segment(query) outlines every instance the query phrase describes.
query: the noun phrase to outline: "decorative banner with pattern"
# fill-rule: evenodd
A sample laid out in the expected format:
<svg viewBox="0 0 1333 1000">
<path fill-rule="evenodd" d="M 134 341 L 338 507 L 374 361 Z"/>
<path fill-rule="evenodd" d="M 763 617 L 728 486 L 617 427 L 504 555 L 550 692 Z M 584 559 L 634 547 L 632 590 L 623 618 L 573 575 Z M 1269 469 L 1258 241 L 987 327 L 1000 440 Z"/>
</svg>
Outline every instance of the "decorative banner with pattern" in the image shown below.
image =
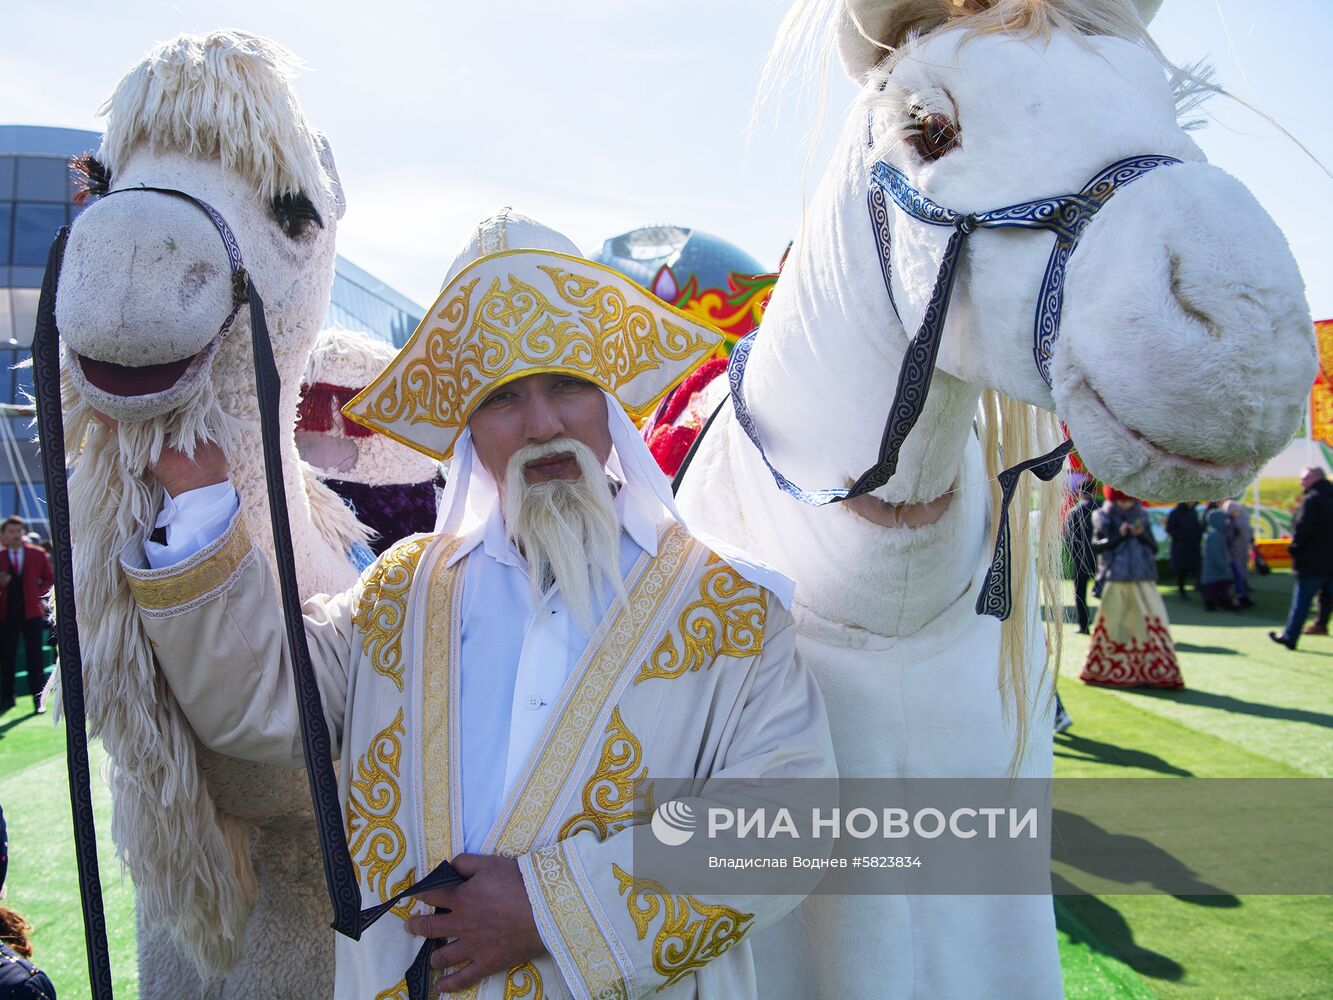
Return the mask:
<svg viewBox="0 0 1333 1000">
<path fill-rule="evenodd" d="M 654 278 L 652 292 L 669 304 L 721 331 L 725 341 L 714 356 L 728 357 L 738 341 L 759 326 L 778 277 L 778 273 L 747 275 L 733 272 L 728 277 L 728 288 L 699 288 L 697 275 L 690 274 L 682 287 L 670 266 L 664 265 Z"/>
<path fill-rule="evenodd" d="M 1319 369 L 1311 391 L 1310 416 L 1311 437 L 1315 440 L 1333 446 L 1333 319 L 1319 320 L 1314 323 L 1319 356 Z"/>
</svg>

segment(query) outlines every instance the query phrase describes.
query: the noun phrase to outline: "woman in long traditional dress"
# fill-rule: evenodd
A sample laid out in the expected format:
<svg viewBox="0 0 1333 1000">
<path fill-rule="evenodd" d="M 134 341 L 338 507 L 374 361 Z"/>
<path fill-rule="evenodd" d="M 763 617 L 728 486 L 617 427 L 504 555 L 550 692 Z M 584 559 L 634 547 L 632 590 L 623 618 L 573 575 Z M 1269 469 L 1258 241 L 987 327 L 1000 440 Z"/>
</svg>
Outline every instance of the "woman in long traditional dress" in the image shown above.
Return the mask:
<svg viewBox="0 0 1333 1000">
<path fill-rule="evenodd" d="M 1092 631 L 1091 644 L 1080 678 L 1087 683 L 1121 686 L 1184 687 L 1170 634 L 1166 608 L 1157 590 L 1156 541 L 1145 510 L 1137 500 L 1109 486 L 1104 488 L 1105 503 L 1094 515 L 1094 548 L 1101 562 L 1100 576 L 1104 584 L 1101 603 Z"/>
</svg>

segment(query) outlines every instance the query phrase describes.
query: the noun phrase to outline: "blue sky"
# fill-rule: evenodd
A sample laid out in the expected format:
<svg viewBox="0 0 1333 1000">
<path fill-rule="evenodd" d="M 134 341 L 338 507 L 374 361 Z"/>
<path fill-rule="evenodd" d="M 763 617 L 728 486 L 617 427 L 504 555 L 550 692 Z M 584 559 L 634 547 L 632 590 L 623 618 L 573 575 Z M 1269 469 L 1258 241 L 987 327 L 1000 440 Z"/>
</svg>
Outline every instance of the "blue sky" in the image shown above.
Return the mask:
<svg viewBox="0 0 1333 1000">
<path fill-rule="evenodd" d="M 782 0 L 564 0 L 509 0 L 465 5 L 454 0 L 308 4 L 234 0 L 224 5 L 186 0 L 120 0 L 112 6 L 45 0 L 10 0 L 0 18 L 0 122 L 99 128 L 95 110 L 127 68 L 154 42 L 182 31 L 232 26 L 268 35 L 291 47 L 311 67 L 296 82 L 307 116 L 331 138 L 350 205 L 338 238 L 341 252 L 423 304 L 431 302 L 447 261 L 478 219 L 507 203 L 566 231 L 588 251 L 613 234 L 650 222 L 691 225 L 733 240 L 771 267 L 799 225 L 803 191 L 812 190 L 819 173 L 803 170 L 813 111 L 795 109 L 765 118 L 752 136 L 745 133 L 761 63 L 786 5 Z M 1333 4 L 1325 0 L 1166 0 L 1152 30 L 1163 50 L 1178 63 L 1211 57 L 1221 84 L 1277 119 L 1333 170 L 1333 133 L 1328 64 L 1333 47 Z M 1333 180 L 1261 118 L 1224 100 L 1212 101 L 1209 128 L 1194 135 L 1211 159 L 1244 181 L 1284 229 L 1301 265 L 1315 317 L 1333 317 Z M 831 135 L 855 92 L 835 66 L 828 98 Z"/>
</svg>

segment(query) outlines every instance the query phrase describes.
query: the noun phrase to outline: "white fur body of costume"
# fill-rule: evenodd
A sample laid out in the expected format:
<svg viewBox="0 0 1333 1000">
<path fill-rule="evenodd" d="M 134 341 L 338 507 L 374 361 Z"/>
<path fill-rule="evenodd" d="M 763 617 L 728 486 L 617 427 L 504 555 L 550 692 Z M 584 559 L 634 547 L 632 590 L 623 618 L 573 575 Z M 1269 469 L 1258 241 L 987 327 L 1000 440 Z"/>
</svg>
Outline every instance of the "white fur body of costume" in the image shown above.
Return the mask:
<svg viewBox="0 0 1333 1000">
<path fill-rule="evenodd" d="M 200 208 L 167 194 L 122 193 L 91 204 L 73 225 L 62 269 L 56 311 L 62 335 L 76 586 L 91 731 L 102 739 L 110 757 L 114 841 L 138 891 L 140 996 L 148 1000 L 329 995 L 332 987 L 333 943 L 306 778 L 301 771 L 241 762 L 202 749 L 162 681 L 123 576 L 109 571 L 123 545 L 150 524 L 163 502 L 147 466 L 166 443 L 185 450 L 215 439 L 226 453 L 247 528 L 265 554 L 273 552 L 258 424 L 248 311 L 243 308 L 225 339 L 217 333 L 231 306 L 231 278 L 221 237 Z M 301 376 L 324 315 L 333 278 L 334 240 L 344 201 L 327 142 L 305 122 L 289 83 L 293 60 L 276 45 L 235 31 L 164 42 L 126 77 L 105 109 L 110 119 L 99 158 L 110 172 L 110 191 L 141 185 L 183 190 L 215 207 L 236 234 L 247 269 L 263 297 L 282 389 L 279 401 L 286 497 L 302 595 L 341 592 L 357 578 L 347 550 L 366 535 L 351 513 L 298 458 L 293 435 Z M 274 196 L 300 193 L 320 221 L 284 227 Z M 144 392 L 145 365 L 186 367 L 172 383 Z M 93 407 L 121 422 L 111 431 L 94 419 Z"/>
<path fill-rule="evenodd" d="M 1051 689 L 1034 596 L 1026 516 L 1014 515 L 1015 610 L 1004 641 L 1022 644 L 1016 672 L 1002 670 L 1002 626 L 973 612 L 994 536 L 993 455 L 984 455 L 974 424 L 987 389 L 1010 397 L 981 420 L 981 439 L 1007 439 L 1002 466 L 1035 457 L 1059 441 L 1051 411 L 1062 419 L 1093 474 L 1150 499 L 1226 495 L 1242 488 L 1293 433 L 1316 364 L 1300 275 L 1281 234 L 1241 185 L 1211 165 L 1177 124 L 1174 96 L 1158 59 L 1144 45 L 1122 38 L 987 32 L 966 36 L 967 18 L 944 26 L 946 4 L 872 1 L 851 9 L 908 8 L 922 37 L 880 36 L 904 47 L 879 68 L 844 44 L 850 71 L 867 82 L 769 306 L 746 371 L 744 393 L 770 461 L 804 489 L 847 486 L 874 460 L 907 341 L 920 325 L 950 229 L 922 225 L 891 205 L 893 308 L 885 288 L 867 207 L 869 168 L 879 158 L 895 164 L 934 202 L 959 212 L 982 212 L 1038 198 L 1076 192 L 1102 168 L 1129 155 L 1162 152 L 1187 162 L 1153 172 L 1117 193 L 1088 228 L 1069 266 L 1051 390 L 1031 360 L 1033 312 L 1052 237 L 1018 230 L 977 230 L 964 251 L 929 400 L 889 484 L 855 503 L 812 508 L 782 493 L 727 407 L 702 445 L 679 498 L 690 523 L 728 539 L 797 580 L 798 645 L 824 691 L 842 777 L 1038 777 L 1051 774 Z M 814 896 L 756 943 L 761 995 L 796 998 L 1053 998 L 1062 995 L 1053 914 L 1049 897 Z M 946 115 L 957 128 L 957 146 L 932 159 L 919 155 L 909 138 L 931 112 Z M 840 0 L 799 5 L 791 32 L 827 16 L 850 30 Z M 1057 10 L 1102 7 L 1135 24 L 1129 4 L 1051 0 Z M 1027 510 L 1026 481 L 1014 508 Z"/>
<path fill-rule="evenodd" d="M 374 486 L 420 483 L 435 479 L 440 466 L 434 460 L 383 435 L 352 438 L 334 431 L 322 433 L 298 430 L 295 437 L 302 457 L 328 477 Z M 307 388 L 324 382 L 349 390 L 360 390 L 370 383 L 392 360 L 397 352 L 392 345 L 367 333 L 350 329 L 332 328 L 320 332 L 308 359 L 303 382 Z"/>
</svg>

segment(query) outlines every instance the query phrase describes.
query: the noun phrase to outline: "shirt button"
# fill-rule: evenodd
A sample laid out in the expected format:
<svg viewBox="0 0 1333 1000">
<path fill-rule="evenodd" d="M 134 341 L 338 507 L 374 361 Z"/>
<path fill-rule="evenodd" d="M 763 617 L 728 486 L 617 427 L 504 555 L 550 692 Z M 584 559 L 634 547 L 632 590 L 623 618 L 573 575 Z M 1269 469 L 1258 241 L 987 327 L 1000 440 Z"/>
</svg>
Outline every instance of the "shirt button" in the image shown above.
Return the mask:
<svg viewBox="0 0 1333 1000">
<path fill-rule="evenodd" d="M 536 710 L 543 706 L 540 697 L 533 695 L 529 695 L 525 701 L 525 706 L 530 710 Z"/>
</svg>

